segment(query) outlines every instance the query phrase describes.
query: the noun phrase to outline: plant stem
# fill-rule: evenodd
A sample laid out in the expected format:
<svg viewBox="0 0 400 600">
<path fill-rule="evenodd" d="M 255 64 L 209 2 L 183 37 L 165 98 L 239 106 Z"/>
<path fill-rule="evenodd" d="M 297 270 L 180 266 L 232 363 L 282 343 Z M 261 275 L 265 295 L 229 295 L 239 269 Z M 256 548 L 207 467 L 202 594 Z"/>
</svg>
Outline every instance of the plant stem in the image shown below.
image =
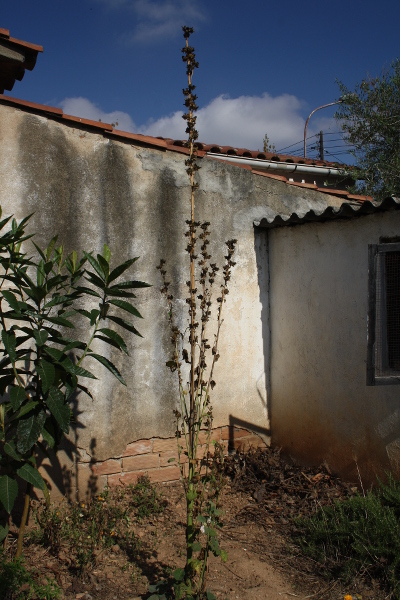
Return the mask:
<svg viewBox="0 0 400 600">
<path fill-rule="evenodd" d="M 20 558 L 22 554 L 23 541 L 24 533 L 28 515 L 30 504 L 30 499 L 32 484 L 28 482 L 26 488 L 24 504 L 23 513 L 22 512 L 21 522 L 19 530 L 17 546 L 16 558 Z"/>
</svg>

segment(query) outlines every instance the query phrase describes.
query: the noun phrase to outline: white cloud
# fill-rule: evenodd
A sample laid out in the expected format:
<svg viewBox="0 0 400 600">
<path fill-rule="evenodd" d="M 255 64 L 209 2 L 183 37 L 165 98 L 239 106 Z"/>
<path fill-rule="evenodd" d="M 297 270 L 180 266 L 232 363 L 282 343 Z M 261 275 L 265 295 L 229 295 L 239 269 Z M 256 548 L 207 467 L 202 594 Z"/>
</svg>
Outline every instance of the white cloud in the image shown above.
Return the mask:
<svg viewBox="0 0 400 600">
<path fill-rule="evenodd" d="M 122 41 L 128 44 L 133 43 L 147 43 L 169 38 L 174 37 L 181 32 L 181 26 L 185 24 L 193 25 L 205 20 L 205 14 L 203 9 L 196 5 L 195 1 L 181 0 L 96 0 L 109 9 L 126 9 L 130 11 L 134 14 L 136 22 L 132 31 L 121 36 Z"/>
<path fill-rule="evenodd" d="M 243 96 L 236 98 L 230 98 L 226 96 L 220 96 L 211 101 L 208 105 L 198 111 L 197 127 L 199 131 L 199 140 L 208 143 L 253 149 L 262 149 L 264 135 L 267 133 L 271 142 L 279 149 L 303 138 L 304 120 L 300 113 L 303 104 L 295 96 L 287 94 L 272 98 L 267 92 L 261 96 Z M 181 117 L 183 112 L 177 112 L 170 116 L 161 118 L 145 125 L 142 129 L 146 134 L 181 139 L 185 138 L 185 124 Z"/>
<path fill-rule="evenodd" d="M 296 96 L 285 94 L 275 97 L 265 93 L 261 96 L 242 96 L 235 98 L 220 96 L 214 99 L 206 106 L 200 109 L 197 114 L 197 127 L 199 131 L 199 141 L 209 144 L 228 145 L 239 148 L 258 149 L 262 150 L 264 134 L 268 134 L 271 143 L 275 144 L 277 150 L 303 140 L 305 120 L 302 115 L 303 103 Z M 136 124 L 128 113 L 116 110 L 108 113 L 86 98 L 65 98 L 60 104 L 65 113 L 108 123 L 118 123 L 117 129 L 154 136 L 160 136 L 175 139 L 186 139 L 185 129 L 186 125 L 182 118 L 183 111 L 178 111 L 173 114 L 150 120 L 142 125 Z M 336 131 L 335 121 L 321 116 L 310 121 L 307 136 L 315 135 L 321 128 L 325 132 Z"/>
<path fill-rule="evenodd" d="M 60 102 L 60 105 L 64 113 L 83 118 L 98 121 L 100 120 L 105 123 L 115 123 L 115 128 L 125 131 L 134 132 L 138 130 L 129 114 L 118 110 L 107 113 L 86 98 L 82 97 L 75 97 L 73 98 L 67 98 Z"/>
</svg>

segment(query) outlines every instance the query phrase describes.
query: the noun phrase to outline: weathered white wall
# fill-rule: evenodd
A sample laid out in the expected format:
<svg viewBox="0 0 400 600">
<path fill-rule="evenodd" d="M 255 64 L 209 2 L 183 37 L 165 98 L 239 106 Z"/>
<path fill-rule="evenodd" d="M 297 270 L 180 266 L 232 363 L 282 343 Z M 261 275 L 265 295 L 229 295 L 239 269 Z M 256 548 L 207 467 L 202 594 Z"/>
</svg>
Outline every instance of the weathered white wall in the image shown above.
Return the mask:
<svg viewBox="0 0 400 600">
<path fill-rule="evenodd" d="M 154 287 L 138 292 L 137 306 L 145 319 L 136 323 L 144 339 L 128 335 L 129 358 L 112 351 L 109 356 L 128 382 L 124 388 L 101 366 L 93 365 L 99 379 L 91 385 L 94 401 L 84 396 L 79 397 L 79 427 L 71 434 L 71 449 L 77 445 L 84 460 L 93 455 L 98 461 L 121 455 L 128 444 L 138 439 L 173 436 L 175 429 L 172 412 L 177 402 L 176 379 L 166 368 L 170 347 L 166 308 L 159 292 L 160 281 L 155 266 L 165 257 L 172 281 L 177 282 L 173 294 L 184 293 L 188 264 L 184 234 L 189 211 L 189 189 L 183 154 L 162 151 L 107 138 L 98 133 L 0 104 L 0 203 L 5 214 L 14 213 L 18 219 L 34 211 L 30 229 L 37 232 L 36 243 L 44 246 L 56 231 L 68 249 L 101 251 L 104 243 L 109 245 L 118 263 L 132 256 L 141 256 L 135 266 L 134 277 L 151 283 Z M 268 370 L 268 335 L 267 285 L 268 279 L 265 237 L 254 237 L 253 221 L 278 214 L 289 215 L 294 211 L 305 212 L 311 208 L 322 210 L 336 199 L 312 190 L 293 187 L 211 159 L 202 159 L 199 174 L 199 188 L 196 200 L 197 219 L 211 221 L 212 237 L 211 252 L 215 260 L 221 264 L 225 240 L 238 238 L 238 247 L 230 292 L 225 306 L 220 348 L 221 358 L 216 367 L 215 378 L 217 382 L 212 399 L 216 426 L 231 424 L 254 427 L 267 438 L 269 433 L 265 374 Z"/>
<path fill-rule="evenodd" d="M 326 460 L 332 469 L 349 478 L 356 477 L 356 460 L 365 483 L 372 480 L 385 469 L 400 475 L 400 388 L 396 386 L 366 387 L 368 283 L 368 244 L 379 242 L 380 236 L 394 236 L 400 233 L 400 213 L 396 211 L 376 214 L 345 221 L 307 224 L 294 227 L 284 227 L 269 232 L 270 306 L 272 340 L 271 363 L 271 414 L 272 440 L 292 456 L 316 464 Z"/>
</svg>

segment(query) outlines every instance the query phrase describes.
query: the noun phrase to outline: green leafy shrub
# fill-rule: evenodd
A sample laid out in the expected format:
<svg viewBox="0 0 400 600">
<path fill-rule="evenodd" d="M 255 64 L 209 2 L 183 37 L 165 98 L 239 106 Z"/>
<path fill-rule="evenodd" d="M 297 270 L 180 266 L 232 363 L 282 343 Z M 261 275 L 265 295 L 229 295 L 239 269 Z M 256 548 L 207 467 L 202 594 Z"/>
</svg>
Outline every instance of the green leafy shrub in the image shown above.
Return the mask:
<svg viewBox="0 0 400 600">
<path fill-rule="evenodd" d="M 131 510 L 127 502 L 122 502 L 117 493 L 112 494 L 106 489 L 99 495 L 86 502 L 64 503 L 56 507 L 49 508 L 42 505 L 35 510 L 35 521 L 39 528 L 32 532 L 33 540 L 42 544 L 53 554 L 57 554 L 63 546 L 68 549 L 68 553 L 76 568 L 81 571 L 93 562 L 97 551 L 117 544 L 130 554 L 138 554 L 140 547 L 140 542 L 129 529 L 131 518 L 130 514 Z"/>
<path fill-rule="evenodd" d="M 121 311 L 140 318 L 140 314 L 130 301 L 136 297 L 132 290 L 149 285 L 139 281 L 119 279 L 137 261 L 134 257 L 111 269 L 111 250 L 104 244 L 103 254 L 96 257 L 85 251 L 80 259 L 75 251 L 66 257 L 62 245 L 57 246 L 57 236 L 53 237 L 46 249 L 42 250 L 35 243 L 38 259 L 30 258 L 22 249 L 32 236 L 24 233 L 29 217 L 19 222 L 9 217 L 0 221 L 0 324 L 2 345 L 0 367 L 0 503 L 10 515 L 19 491 L 20 479 L 26 482 L 25 501 L 16 556 L 21 556 L 23 536 L 32 486 L 41 489 L 49 502 L 46 484 L 37 468 L 37 456 L 39 449 L 46 455 L 49 449 L 56 451 L 64 435 L 68 433 L 71 420 L 71 403 L 78 392 L 91 393 L 81 382 L 82 378 L 95 379 L 95 375 L 81 366 L 84 361 L 93 360 L 100 363 L 125 385 L 124 379 L 114 364 L 101 353 L 93 352 L 92 345 L 95 339 L 128 355 L 127 346 L 122 336 L 111 325 L 140 336 L 133 324 L 120 316 Z M 74 330 L 76 323 L 86 319 L 85 337 L 69 337 L 65 332 Z M 7 536 L 8 523 L 0 527 L 0 541 Z"/>
<path fill-rule="evenodd" d="M 400 598 L 400 483 L 389 477 L 387 485 L 380 482 L 377 490 L 368 492 L 365 497 L 358 495 L 341 502 L 336 501 L 333 506 L 321 508 L 312 518 L 296 520 L 297 532 L 295 539 L 304 553 L 318 562 L 328 575 L 342 578 L 347 581 L 358 573 L 361 569 L 371 577 L 379 580 Z"/>
<path fill-rule="evenodd" d="M 140 520 L 147 517 L 164 512 L 164 504 L 162 501 L 162 496 L 158 494 L 154 486 L 152 486 L 148 476 L 140 476 L 137 482 L 134 486 L 130 486 L 131 496 L 130 503 L 135 509 L 137 519 Z"/>
<path fill-rule="evenodd" d="M 32 598 L 38 598 L 41 600 L 57 600 L 61 595 L 61 591 L 54 580 L 48 580 L 45 585 L 37 583 L 33 573 L 26 570 L 22 559 L 16 559 L 8 562 L 5 558 L 1 558 L 0 563 L 0 598 L 3 600 L 29 600 Z"/>
</svg>

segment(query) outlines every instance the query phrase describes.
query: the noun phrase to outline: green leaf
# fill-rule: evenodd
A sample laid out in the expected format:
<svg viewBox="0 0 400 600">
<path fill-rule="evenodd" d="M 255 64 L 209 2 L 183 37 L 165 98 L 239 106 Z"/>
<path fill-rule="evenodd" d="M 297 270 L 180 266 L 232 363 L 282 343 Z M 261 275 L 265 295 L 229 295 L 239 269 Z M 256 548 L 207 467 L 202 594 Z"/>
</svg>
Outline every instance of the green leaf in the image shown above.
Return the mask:
<svg viewBox="0 0 400 600">
<path fill-rule="evenodd" d="M 108 301 L 110 305 L 111 304 L 114 305 L 124 310 L 137 317 L 142 318 L 142 317 L 138 310 L 130 304 L 130 303 L 123 300 L 116 299 L 112 299 Z"/>
<path fill-rule="evenodd" d="M 105 290 L 106 286 L 106 283 L 99 277 L 93 273 L 91 272 L 86 271 L 88 277 L 85 277 L 85 279 L 97 287 L 98 287 L 102 290 Z"/>
<path fill-rule="evenodd" d="M 20 419 L 27 414 L 28 414 L 34 409 L 35 409 L 38 404 L 38 402 L 33 400 L 31 400 L 21 407 L 19 411 L 9 419 L 9 423 L 15 420 Z"/>
<path fill-rule="evenodd" d="M 37 244 L 34 241 L 32 242 L 40 256 L 43 260 L 46 260 L 45 254 L 43 252 Z"/>
<path fill-rule="evenodd" d="M 17 446 L 18 451 L 24 454 L 30 450 L 36 443 L 42 431 L 46 419 L 46 415 L 45 411 L 41 411 L 41 412 L 26 419 L 21 419 L 18 424 L 17 431 L 17 435 L 18 439 Z"/>
<path fill-rule="evenodd" d="M 112 321 L 129 331 L 140 337 L 143 337 L 140 333 L 131 323 L 120 317 L 117 317 L 112 315 L 108 315 L 108 319 Z"/>
<path fill-rule="evenodd" d="M 65 349 L 62 351 L 56 348 L 50 347 L 45 347 L 44 350 L 47 354 L 57 362 L 59 362 L 64 355 Z"/>
<path fill-rule="evenodd" d="M 0 525 L 0 543 L 2 543 L 7 536 L 8 534 L 9 529 L 9 525 L 7 523 L 4 527 Z"/>
<path fill-rule="evenodd" d="M 103 333 L 108 337 L 114 341 L 124 352 L 124 353 L 128 355 L 129 354 L 125 342 L 121 336 L 119 334 L 112 330 L 108 328 L 104 328 L 97 330 L 102 333 Z"/>
<path fill-rule="evenodd" d="M 38 265 L 37 268 L 37 286 L 39 287 L 43 286 L 44 280 L 45 279 L 44 262 L 45 261 L 41 260 Z"/>
<path fill-rule="evenodd" d="M 66 356 L 62 362 L 60 363 L 61 365 L 67 372 L 77 376 L 87 377 L 89 378 L 96 379 L 96 378 L 93 374 L 78 366 L 73 363 L 70 358 Z"/>
<path fill-rule="evenodd" d="M 3 296 L 11 307 L 14 310 L 19 313 L 20 311 L 19 303 L 17 299 L 14 294 L 11 291 L 5 290 L 1 292 Z"/>
<path fill-rule="evenodd" d="M 51 262 L 46 262 L 44 265 L 44 271 L 47 276 L 52 270 L 53 268 L 53 263 Z"/>
<path fill-rule="evenodd" d="M 137 261 L 139 257 L 135 257 L 126 261 L 120 265 L 115 268 L 110 274 L 108 280 L 109 283 L 116 279 L 123 273 L 133 264 Z"/>
<path fill-rule="evenodd" d="M 141 281 L 134 280 L 130 280 L 128 281 L 124 281 L 117 284 L 108 288 L 109 290 L 120 289 L 132 289 L 139 288 L 152 287 L 152 285 Z"/>
<path fill-rule="evenodd" d="M 217 600 L 217 597 L 212 593 L 208 591 L 206 591 L 206 599 L 209 600 Z"/>
<path fill-rule="evenodd" d="M 78 292 L 86 294 L 97 297 L 97 298 L 101 298 L 101 296 L 99 293 L 92 289 L 84 286 L 79 286 L 76 288 Z"/>
<path fill-rule="evenodd" d="M 50 411 L 55 418 L 60 427 L 63 432 L 67 434 L 69 432 L 69 428 L 71 413 L 69 406 L 65 402 L 64 395 L 59 389 L 55 387 L 51 387 L 47 398 L 46 403 Z"/>
<path fill-rule="evenodd" d="M 55 439 L 54 434 L 53 436 L 47 428 L 51 425 L 47 420 L 46 423 L 43 429 L 42 430 L 42 434 L 41 434 L 43 438 L 51 449 L 55 446 Z"/>
<path fill-rule="evenodd" d="M 34 330 L 33 333 L 38 347 L 40 347 L 44 345 L 48 338 L 48 332 L 45 330 Z"/>
<path fill-rule="evenodd" d="M 54 317 L 44 316 L 43 319 L 52 323 L 56 324 L 70 328 L 74 328 L 74 326 L 71 322 L 64 318 L 60 317 Z"/>
<path fill-rule="evenodd" d="M 113 363 L 106 358 L 100 355 L 93 353 L 89 353 L 91 354 L 86 355 L 94 358 L 108 369 L 122 384 L 126 386 L 126 384 L 120 373 Z"/>
<path fill-rule="evenodd" d="M 101 278 L 103 285 L 105 281 L 105 279 L 103 270 L 101 267 L 99 263 L 91 254 L 84 252 L 85 257 Z M 87 273 L 90 275 L 90 272 Z"/>
<path fill-rule="evenodd" d="M 52 300 L 46 303 L 43 307 L 43 309 L 48 309 L 54 306 L 56 306 L 64 304 L 70 300 L 71 299 L 67 296 L 56 295 Z"/>
<path fill-rule="evenodd" d="M 18 494 L 18 485 L 16 481 L 5 474 L 4 476 L 0 477 L 0 501 L 3 505 L 6 511 L 10 514 L 14 505 L 15 500 Z"/>
<path fill-rule="evenodd" d="M 46 393 L 53 384 L 55 379 L 55 369 L 54 365 L 50 363 L 43 359 L 41 359 L 37 368 L 38 373 L 42 383 L 42 390 L 44 394 Z"/>
<path fill-rule="evenodd" d="M 49 243 L 49 244 L 45 251 L 47 260 L 48 262 L 50 258 L 58 238 L 58 235 L 55 235 L 51 240 Z"/>
<path fill-rule="evenodd" d="M 185 575 L 185 571 L 183 568 L 179 568 L 175 570 L 172 575 L 175 580 L 178 581 L 183 581 Z"/>
<path fill-rule="evenodd" d="M 45 486 L 44 480 L 38 470 L 28 463 L 25 463 L 22 467 L 17 470 L 17 475 L 24 480 L 30 483 L 35 487 L 40 488 L 38 489 L 44 490 Z"/>
<path fill-rule="evenodd" d="M 201 551 L 203 547 L 201 543 L 197 541 L 192 544 L 192 548 L 193 552 L 199 552 Z"/>
<path fill-rule="evenodd" d="M 103 249 L 103 256 L 107 263 L 109 264 L 111 257 L 111 251 L 107 244 L 104 244 Z"/>
<path fill-rule="evenodd" d="M 10 386 L 9 389 L 10 402 L 12 407 L 14 411 L 17 411 L 23 402 L 26 398 L 25 391 L 25 389 L 19 386 Z"/>
<path fill-rule="evenodd" d="M 15 353 L 16 345 L 16 340 L 15 335 L 13 332 L 9 333 L 2 329 L 1 333 L 1 337 L 6 351 L 9 356 L 12 363 L 14 363 L 16 359 L 16 351 Z"/>
<path fill-rule="evenodd" d="M 228 554 L 226 550 L 222 549 L 220 551 L 220 557 L 223 563 L 227 562 L 228 556 Z"/>
<path fill-rule="evenodd" d="M 205 533 L 211 538 L 216 538 L 217 534 L 216 530 L 212 528 L 208 527 L 205 527 Z"/>
<path fill-rule="evenodd" d="M 12 440 L 9 442 L 5 443 L 4 448 L 5 453 L 12 458 L 17 461 L 21 461 L 21 456 L 16 450 L 15 442 Z"/>
<path fill-rule="evenodd" d="M 97 257 L 99 263 L 104 274 L 105 280 L 107 281 L 109 273 L 109 265 L 108 263 L 102 255 L 98 254 Z"/>
<path fill-rule="evenodd" d="M 100 313 L 101 312 L 97 309 L 92 309 L 92 310 L 90 313 L 90 325 L 93 326 L 96 322 L 97 318 Z"/>
</svg>

